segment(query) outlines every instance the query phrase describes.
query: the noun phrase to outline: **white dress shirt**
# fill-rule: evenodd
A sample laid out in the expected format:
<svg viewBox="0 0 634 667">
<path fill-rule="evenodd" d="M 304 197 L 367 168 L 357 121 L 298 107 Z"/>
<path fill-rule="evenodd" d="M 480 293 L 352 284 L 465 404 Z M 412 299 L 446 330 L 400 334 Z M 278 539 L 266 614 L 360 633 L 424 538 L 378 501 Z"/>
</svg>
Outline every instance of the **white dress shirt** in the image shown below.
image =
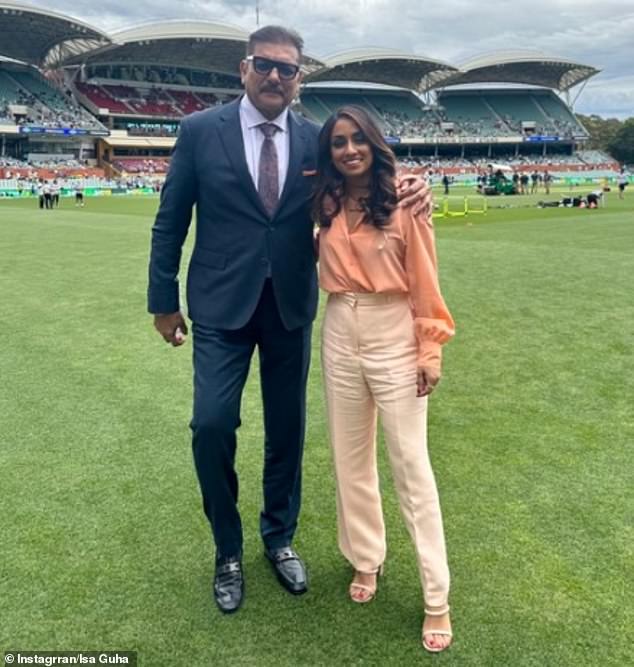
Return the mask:
<svg viewBox="0 0 634 667">
<path fill-rule="evenodd" d="M 279 128 L 273 138 L 278 158 L 278 185 L 280 198 L 283 190 L 288 168 L 289 157 L 290 137 L 288 126 L 288 108 L 285 108 L 279 116 L 272 120 L 266 119 L 245 94 L 242 98 L 239 109 L 240 120 L 245 151 L 245 155 L 248 168 L 256 189 L 258 188 L 258 178 L 260 154 L 265 137 L 258 125 L 270 122 Z"/>
</svg>

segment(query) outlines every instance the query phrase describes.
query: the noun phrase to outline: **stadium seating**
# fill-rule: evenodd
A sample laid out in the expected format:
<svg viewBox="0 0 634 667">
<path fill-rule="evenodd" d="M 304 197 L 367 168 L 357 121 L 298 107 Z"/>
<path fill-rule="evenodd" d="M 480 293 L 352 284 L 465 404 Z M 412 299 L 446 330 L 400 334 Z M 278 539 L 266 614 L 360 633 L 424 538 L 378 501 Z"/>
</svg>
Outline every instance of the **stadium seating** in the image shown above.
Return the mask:
<svg viewBox="0 0 634 667">
<path fill-rule="evenodd" d="M 119 158 L 113 162 L 113 166 L 120 171 L 135 174 L 162 174 L 166 173 L 169 165 L 169 159 L 153 158 Z"/>
<path fill-rule="evenodd" d="M 93 105 L 99 109 L 103 108 L 107 109 L 112 113 L 132 113 L 133 111 L 128 105 L 112 96 L 107 90 L 100 86 L 84 83 L 77 83 L 76 88 L 78 92 L 86 97 Z"/>
<path fill-rule="evenodd" d="M 112 114 L 132 116 L 147 116 L 170 119 L 177 118 L 215 105 L 220 101 L 214 94 L 164 88 L 155 86 L 151 88 L 120 84 L 121 85 L 85 83 L 75 83 L 77 92 L 84 96 L 96 110 L 106 108 Z"/>
<path fill-rule="evenodd" d="M 531 93 L 531 98 L 536 105 L 540 107 L 553 123 L 558 132 L 566 136 L 587 136 L 587 132 L 578 122 L 567 106 L 551 91 L 535 91 Z"/>
<path fill-rule="evenodd" d="M 214 94 L 208 93 L 196 92 L 195 97 L 203 102 L 207 106 L 213 106 L 219 103 L 219 99 Z"/>
<path fill-rule="evenodd" d="M 529 95 L 525 94 L 487 93 L 482 95 L 483 102 L 488 106 L 498 119 L 500 119 L 511 129 L 515 132 L 522 132 L 521 122 L 525 121 L 533 122 L 538 126 L 543 126 L 548 123 L 548 119 L 534 103 Z"/>
<path fill-rule="evenodd" d="M 359 93 L 305 92 L 300 99 L 304 111 L 312 118 L 318 122 L 324 122 L 329 115 L 336 109 L 347 104 L 354 104 L 367 110 L 380 124 L 385 133 L 398 137 L 413 136 L 432 136 L 441 134 L 440 119 L 432 112 L 425 111 L 422 106 L 413 95 L 393 95 L 378 93 L 369 90 Z"/>
<path fill-rule="evenodd" d="M 589 165 L 598 165 L 611 164 L 615 162 L 614 159 L 602 151 L 598 150 L 582 150 L 577 153 L 580 159 L 585 163 Z"/>
<path fill-rule="evenodd" d="M 392 134 L 399 137 L 434 136 L 442 134 L 439 117 L 433 112 L 424 110 L 420 102 L 412 95 L 382 95 L 369 93 L 363 96 L 365 101 L 383 120 L 389 127 Z"/>
<path fill-rule="evenodd" d="M 483 93 L 483 99 L 504 121 L 507 126 L 516 131 L 522 131 L 521 121 L 535 121 L 534 133 L 540 135 L 559 135 L 570 138 L 575 136 L 584 135 L 584 131 L 562 101 L 549 91 L 532 91 L 528 93 Z"/>
<path fill-rule="evenodd" d="M 18 101 L 19 95 L 19 88 L 9 77 L 5 76 L 3 72 L 0 71 L 0 122 L 13 122 L 13 119 L 9 111 L 8 105 Z"/>
<path fill-rule="evenodd" d="M 172 90 L 168 90 L 169 95 L 174 99 L 176 105 L 182 113 L 186 115 L 206 108 L 208 105 L 197 97 L 194 93 L 188 91 Z"/>
<path fill-rule="evenodd" d="M 510 133 L 502 119 L 496 117 L 490 106 L 486 102 L 481 94 L 452 93 L 439 95 L 438 102 L 443 110 L 447 120 L 457 124 L 456 131 L 465 134 L 480 136 L 497 136 Z"/>
<path fill-rule="evenodd" d="M 46 126 L 65 127 L 101 128 L 101 124 L 72 100 L 65 96 L 50 84 L 40 75 L 28 70 L 17 70 L 11 72 L 10 76 L 20 87 L 24 91 L 31 95 L 33 99 L 30 105 L 33 116 L 27 119 L 27 124 L 41 124 Z"/>
<path fill-rule="evenodd" d="M 8 74 L 0 71 L 0 102 L 4 102 L 7 103 L 16 100 L 20 94 L 20 89 L 16 82 L 10 78 Z"/>
<path fill-rule="evenodd" d="M 366 109 L 379 121 L 385 133 L 402 138 L 439 137 L 449 133 L 442 126 L 443 121 L 453 122 L 454 127 L 450 134 L 482 137 L 524 134 L 530 132 L 521 126 L 523 122 L 533 122 L 530 133 L 541 135 L 557 135 L 570 138 L 586 134 L 564 103 L 551 91 L 516 91 L 510 92 L 481 90 L 475 93 L 444 92 L 439 94 L 437 109 L 427 109 L 412 95 L 378 93 L 370 90 L 362 92 L 338 92 L 309 90 L 302 94 L 301 103 L 303 112 L 318 122 L 323 122 L 336 109 L 347 104 L 356 104 Z"/>
<path fill-rule="evenodd" d="M 146 89 L 139 89 L 129 86 L 120 85 L 116 86 L 110 85 L 101 86 L 105 92 L 114 99 L 126 104 L 133 114 L 151 116 L 168 117 L 177 117 L 182 115 L 182 111 L 175 107 L 173 101 L 163 90 L 158 88 Z"/>
<path fill-rule="evenodd" d="M 557 135 L 568 138 L 587 135 L 566 106 L 553 92 L 533 90 L 518 92 L 487 91 L 483 90 L 476 93 L 440 93 L 439 102 L 448 119 L 458 124 L 458 130 L 468 134 L 498 136 L 525 133 L 522 122 L 534 122 L 531 133 L 539 135 Z"/>
<path fill-rule="evenodd" d="M 398 95 L 380 95 L 369 92 L 363 96 L 366 101 L 383 114 L 393 114 L 405 117 L 410 120 L 420 119 L 424 117 L 425 113 L 420 104 L 413 96 Z"/>
<path fill-rule="evenodd" d="M 397 154 L 414 154 L 422 149 L 434 155 L 410 157 L 402 162 L 409 167 L 465 175 L 476 173 L 493 161 L 508 165 L 516 171 L 543 169 L 578 171 L 611 170 L 615 162 L 608 156 L 595 150 L 572 155 L 573 141 L 588 135 L 565 103 L 551 90 L 544 88 L 463 87 L 438 89 L 423 101 L 413 92 L 387 86 L 372 87 L 362 83 L 346 88 L 333 84 L 309 84 L 303 91 L 297 109 L 320 123 L 341 106 L 355 104 L 364 108 L 379 122 L 384 135 L 394 138 L 390 143 L 405 145 L 405 150 L 396 148 Z M 137 66 L 115 68 L 103 66 L 101 71 L 76 70 L 73 75 L 88 76 L 90 82 L 75 82 L 73 91 L 60 90 L 35 69 L 11 64 L 0 68 L 0 122 L 54 128 L 104 128 L 96 118 L 102 108 L 117 117 L 108 121 L 112 129 L 150 138 L 145 142 L 133 139 L 122 153 L 129 157 L 104 158 L 107 148 L 80 146 L 76 141 L 66 155 L 87 156 L 92 160 L 105 159 L 108 175 L 113 170 L 130 174 L 164 174 L 169 163 L 167 158 L 152 158 L 152 154 L 164 155 L 172 143 L 153 138 L 176 135 L 181 117 L 229 101 L 235 94 L 223 87 L 235 84 L 238 79 L 196 80 L 193 71 L 188 76 Z M 26 117 L 15 117 L 11 105 L 27 106 Z M 548 142 L 521 141 L 531 135 L 548 135 Z M 135 147 L 144 146 L 139 155 L 134 157 Z M 553 141 L 554 135 L 566 140 L 562 143 Z M 68 168 L 83 168 L 78 164 L 63 165 Z M 80 107 L 77 98 L 93 115 Z"/>
</svg>

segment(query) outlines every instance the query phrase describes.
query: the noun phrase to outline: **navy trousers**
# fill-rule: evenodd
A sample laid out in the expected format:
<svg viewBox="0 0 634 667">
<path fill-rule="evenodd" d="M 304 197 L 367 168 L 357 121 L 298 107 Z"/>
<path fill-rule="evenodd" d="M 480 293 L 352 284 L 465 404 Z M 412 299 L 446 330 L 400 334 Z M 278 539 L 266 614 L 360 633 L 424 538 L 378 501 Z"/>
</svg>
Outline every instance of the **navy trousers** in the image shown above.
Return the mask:
<svg viewBox="0 0 634 667">
<path fill-rule="evenodd" d="M 238 496 L 238 478 L 235 470 L 236 430 L 240 425 L 240 403 L 254 348 L 258 346 L 264 419 L 265 455 L 263 478 L 264 505 L 260 517 L 261 534 L 266 548 L 276 548 L 290 544 L 296 528 L 301 499 L 301 471 L 305 426 L 306 386 L 310 361 L 311 324 L 289 331 L 285 329 L 279 314 L 270 280 L 266 280 L 256 311 L 246 326 L 237 330 L 220 330 L 193 323 L 194 365 L 194 402 L 192 423 L 194 460 L 202 494 L 204 511 L 210 522 L 216 546 L 216 557 L 241 556 L 243 540 L 241 521 L 237 506 Z"/>
</svg>

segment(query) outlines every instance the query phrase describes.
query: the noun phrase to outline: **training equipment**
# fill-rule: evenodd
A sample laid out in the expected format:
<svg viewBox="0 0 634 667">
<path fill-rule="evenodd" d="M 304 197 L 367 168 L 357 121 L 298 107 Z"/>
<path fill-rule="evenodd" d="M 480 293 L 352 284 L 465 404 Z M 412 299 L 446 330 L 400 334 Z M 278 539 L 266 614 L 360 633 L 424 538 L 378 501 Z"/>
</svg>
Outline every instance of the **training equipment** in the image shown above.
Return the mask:
<svg viewBox="0 0 634 667">
<path fill-rule="evenodd" d="M 488 204 L 485 196 L 480 195 L 462 196 L 449 196 L 443 197 L 441 204 L 438 205 L 438 210 L 432 214 L 432 218 L 453 217 L 463 217 L 472 214 L 486 214 L 488 210 Z"/>
</svg>

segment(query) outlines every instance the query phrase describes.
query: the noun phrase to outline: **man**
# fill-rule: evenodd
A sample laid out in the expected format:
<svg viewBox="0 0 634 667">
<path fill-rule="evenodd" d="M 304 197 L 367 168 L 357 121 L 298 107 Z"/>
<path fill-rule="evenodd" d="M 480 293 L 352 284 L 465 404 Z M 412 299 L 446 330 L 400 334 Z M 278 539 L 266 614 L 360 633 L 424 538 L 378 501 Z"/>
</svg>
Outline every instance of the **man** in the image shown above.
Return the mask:
<svg viewBox="0 0 634 667">
<path fill-rule="evenodd" d="M 51 183 L 49 180 L 45 180 L 43 188 L 44 204 L 45 209 L 52 209 L 52 204 Z"/>
<path fill-rule="evenodd" d="M 629 182 L 629 177 L 626 172 L 624 167 L 621 167 L 619 174 L 617 178 L 618 189 L 618 193 L 619 199 L 624 200 L 624 193 L 625 189 Z"/>
<path fill-rule="evenodd" d="M 512 178 L 513 186 L 515 195 L 516 194 L 521 194 L 520 187 L 520 176 L 518 172 L 514 172 Z"/>
<path fill-rule="evenodd" d="M 83 187 L 80 181 L 77 181 L 75 188 L 75 206 L 77 207 L 79 206 L 84 207 L 84 202 Z"/>
<path fill-rule="evenodd" d="M 212 528 L 216 549 L 216 566 L 213 591 L 216 603 L 223 613 L 236 612 L 243 600 L 244 584 L 241 561 L 243 541 L 240 516 L 237 509 L 238 483 L 234 465 L 241 396 L 255 345 L 259 351 L 265 433 L 264 504 L 259 523 L 266 554 L 281 584 L 293 595 L 307 591 L 306 568 L 292 546 L 300 505 L 306 383 L 309 365 L 311 329 L 318 300 L 312 224 L 309 214 L 309 199 L 316 167 L 318 126 L 292 113 L 288 107 L 298 92 L 302 76 L 300 70 L 303 43 L 299 34 L 281 27 L 265 26 L 251 35 L 240 71 L 246 95 L 232 103 L 190 115 L 182 121 L 153 230 L 149 275 L 148 308 L 163 339 L 176 347 L 183 343 L 188 330 L 179 305 L 178 272 L 182 245 L 187 235 L 193 204 L 197 206 L 196 240 L 188 273 L 187 296 L 193 334 L 194 360 L 193 453 L 205 511 Z M 427 191 L 416 200 L 427 199 Z"/>
<path fill-rule="evenodd" d="M 553 178 L 552 174 L 547 170 L 544 170 L 542 178 L 544 186 L 545 194 L 550 194 L 550 189 Z"/>
<path fill-rule="evenodd" d="M 447 173 L 443 173 L 442 179 L 442 183 L 444 190 L 444 194 L 445 196 L 449 195 L 450 191 L 449 189 L 450 181 L 449 177 Z"/>
<path fill-rule="evenodd" d="M 531 191 L 530 189 L 531 194 L 533 194 L 537 193 L 538 186 L 539 180 L 539 174 L 538 172 L 535 168 L 531 174 Z"/>
<path fill-rule="evenodd" d="M 61 189 L 59 184 L 57 180 L 55 179 L 52 184 L 51 189 L 51 208 L 58 208 L 59 206 L 60 191 Z"/>
<path fill-rule="evenodd" d="M 39 209 L 44 209 L 45 200 L 44 191 L 44 182 L 41 178 L 37 183 L 36 189 L 36 193 L 38 197 Z"/>
</svg>

